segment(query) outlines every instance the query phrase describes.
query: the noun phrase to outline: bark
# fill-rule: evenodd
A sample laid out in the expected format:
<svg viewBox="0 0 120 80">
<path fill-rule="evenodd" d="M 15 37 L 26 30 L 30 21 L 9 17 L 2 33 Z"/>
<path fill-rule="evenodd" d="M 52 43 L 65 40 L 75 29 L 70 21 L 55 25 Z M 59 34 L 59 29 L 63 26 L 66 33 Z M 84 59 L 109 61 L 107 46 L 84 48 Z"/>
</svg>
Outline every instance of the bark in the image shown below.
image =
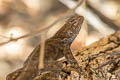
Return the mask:
<svg viewBox="0 0 120 80">
<path fill-rule="evenodd" d="M 59 70 L 58 68 L 53 70 L 53 71 L 43 74 L 39 74 L 34 80 L 61 80 L 70 80 L 68 79 L 75 80 L 120 80 L 120 31 L 117 31 L 117 32 L 109 36 L 110 37 L 103 38 L 96 42 L 90 45 L 85 47 L 80 50 L 73 53 L 73 54 L 79 65 L 79 69 L 77 66 L 76 68 L 74 63 L 74 65 L 69 64 L 66 60 L 62 61 L 60 61 L 62 66 L 61 71 L 60 70 L 59 74 L 54 74 L 57 72 L 53 72 L 58 69 Z M 52 76 L 55 75 L 57 76 Z"/>
<path fill-rule="evenodd" d="M 120 80 L 120 75 L 119 77 L 120 71 L 120 31 L 118 31 L 115 33 L 92 44 L 81 49 L 81 50 L 71 53 L 70 48 L 70 46 L 73 41 L 76 37 L 79 32 L 81 25 L 83 21 L 83 17 L 77 16 L 73 16 L 73 17 L 68 20 L 68 21 L 51 39 L 47 40 L 46 44 L 45 55 L 46 53 L 45 60 L 50 61 L 46 65 L 45 63 L 45 68 L 44 70 L 40 70 L 38 69 L 39 59 L 40 46 L 37 46 L 25 62 L 22 68 L 15 71 L 7 76 L 7 80 L 114 80 L 112 79 Z M 59 58 L 61 54 L 63 56 L 65 56 L 65 59 L 57 61 L 56 56 L 57 54 Z M 52 60 L 52 63 L 51 61 L 49 60 Z"/>
</svg>

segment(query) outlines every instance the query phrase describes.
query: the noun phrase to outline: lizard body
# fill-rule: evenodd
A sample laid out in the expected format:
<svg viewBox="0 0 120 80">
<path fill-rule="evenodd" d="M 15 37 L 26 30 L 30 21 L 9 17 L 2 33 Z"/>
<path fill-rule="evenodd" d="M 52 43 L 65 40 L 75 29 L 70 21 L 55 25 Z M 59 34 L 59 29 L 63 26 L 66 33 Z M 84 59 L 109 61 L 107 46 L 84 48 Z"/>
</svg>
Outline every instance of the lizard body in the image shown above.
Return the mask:
<svg viewBox="0 0 120 80">
<path fill-rule="evenodd" d="M 70 47 L 74 39 L 75 39 L 79 32 L 81 27 L 81 25 L 83 22 L 83 17 L 81 16 L 75 15 L 73 16 L 69 19 L 67 21 L 65 25 L 51 38 L 47 40 L 46 39 L 45 48 L 45 58 L 44 63 L 45 61 L 45 67 L 46 65 L 46 64 L 52 61 L 57 60 L 57 59 L 62 57 L 65 56 L 68 62 L 73 63 L 71 62 L 76 62 L 76 61 L 72 55 L 72 52 L 70 51 Z M 11 73 L 7 76 L 7 80 L 33 80 L 38 73 L 39 69 L 38 71 L 39 60 L 40 50 L 40 45 L 38 45 L 33 51 L 27 59 L 23 65 L 23 67 L 22 68 L 15 71 L 16 72 Z"/>
</svg>

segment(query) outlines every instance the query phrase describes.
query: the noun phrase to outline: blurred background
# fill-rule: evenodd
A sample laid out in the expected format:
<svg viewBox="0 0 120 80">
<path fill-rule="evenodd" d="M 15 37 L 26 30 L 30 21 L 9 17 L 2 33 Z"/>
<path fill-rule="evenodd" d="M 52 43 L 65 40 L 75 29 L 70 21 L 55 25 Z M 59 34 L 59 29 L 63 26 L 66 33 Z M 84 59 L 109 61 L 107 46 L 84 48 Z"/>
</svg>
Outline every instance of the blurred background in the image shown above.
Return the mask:
<svg viewBox="0 0 120 80">
<path fill-rule="evenodd" d="M 6 75 L 18 68 L 20 68 L 27 57 L 32 51 L 35 47 L 37 45 L 40 43 L 40 34 L 35 35 L 31 37 L 26 37 L 26 38 L 4 44 L 1 44 L 11 39 L 16 38 L 21 36 L 43 28 L 49 25 L 59 18 L 66 12 L 77 4 L 78 0 L 0 0 L 0 80 L 4 80 L 6 76 Z M 75 41 L 73 43 L 71 47 L 72 51 L 78 50 L 83 47 L 88 45 L 98 40 L 103 37 L 105 37 L 113 33 L 119 29 L 120 27 L 120 0 L 85 0 L 79 8 L 77 8 L 75 12 L 85 17 L 85 20 L 81 30 Z M 56 31 L 58 31 L 62 26 L 65 22 L 66 21 L 62 21 L 52 27 L 48 30 L 47 37 L 48 38 L 54 35 Z"/>
</svg>

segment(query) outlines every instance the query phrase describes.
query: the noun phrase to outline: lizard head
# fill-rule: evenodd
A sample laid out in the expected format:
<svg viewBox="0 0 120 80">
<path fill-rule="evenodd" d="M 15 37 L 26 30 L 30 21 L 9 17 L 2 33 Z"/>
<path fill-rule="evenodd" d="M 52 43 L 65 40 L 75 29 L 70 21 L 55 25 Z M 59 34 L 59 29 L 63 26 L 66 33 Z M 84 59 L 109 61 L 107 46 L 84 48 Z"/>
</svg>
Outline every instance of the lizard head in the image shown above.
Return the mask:
<svg viewBox="0 0 120 80">
<path fill-rule="evenodd" d="M 84 18 L 83 17 L 78 15 L 75 15 L 73 16 L 67 20 L 67 21 L 63 26 L 53 37 L 53 38 L 57 38 L 61 40 L 63 43 L 67 43 L 71 45 L 71 44 L 78 34 L 81 28 L 81 26 L 83 22 Z"/>
</svg>

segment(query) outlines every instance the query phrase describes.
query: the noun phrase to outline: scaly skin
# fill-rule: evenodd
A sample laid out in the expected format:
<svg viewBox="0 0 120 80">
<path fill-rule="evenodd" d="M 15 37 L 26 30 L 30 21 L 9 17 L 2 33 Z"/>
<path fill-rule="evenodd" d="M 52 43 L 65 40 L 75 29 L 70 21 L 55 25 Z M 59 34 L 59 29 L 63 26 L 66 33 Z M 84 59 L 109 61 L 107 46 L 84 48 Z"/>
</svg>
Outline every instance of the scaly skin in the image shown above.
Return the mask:
<svg viewBox="0 0 120 80">
<path fill-rule="evenodd" d="M 69 19 L 68 20 L 64 26 L 51 38 L 47 40 L 46 39 L 45 52 L 45 66 L 47 66 L 46 64 L 52 61 L 54 61 L 64 56 L 66 57 L 67 61 L 71 63 L 76 62 L 76 61 L 72 55 L 72 53 L 70 49 L 70 47 L 74 39 L 75 39 L 79 32 L 81 27 L 81 25 L 83 22 L 83 17 L 81 16 L 75 15 L 73 16 Z M 40 50 L 40 45 L 38 45 L 33 51 L 27 59 L 24 64 L 22 68 L 12 73 L 7 76 L 7 80 L 33 80 L 38 73 L 39 69 L 38 71 L 39 60 Z"/>
</svg>

